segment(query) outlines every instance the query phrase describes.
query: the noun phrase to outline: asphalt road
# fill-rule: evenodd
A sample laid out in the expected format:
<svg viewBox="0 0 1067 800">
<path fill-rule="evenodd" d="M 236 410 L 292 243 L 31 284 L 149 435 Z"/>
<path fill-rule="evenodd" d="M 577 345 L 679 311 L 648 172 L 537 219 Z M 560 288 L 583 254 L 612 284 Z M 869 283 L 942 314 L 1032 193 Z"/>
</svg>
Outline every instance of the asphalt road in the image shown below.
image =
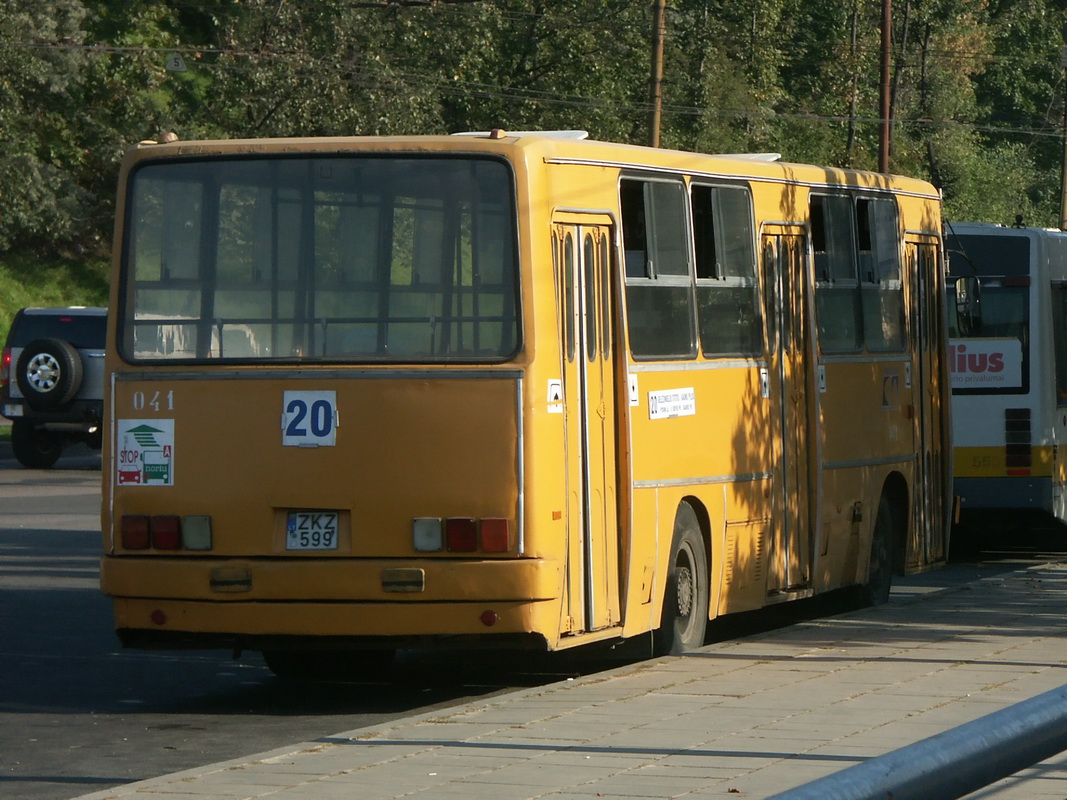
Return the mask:
<svg viewBox="0 0 1067 800">
<path fill-rule="evenodd" d="M 341 683 L 298 686 L 275 679 L 253 652 L 234 659 L 228 653 L 122 651 L 113 635 L 109 602 L 98 592 L 100 458 L 86 450 L 65 455 L 53 471 L 23 470 L 0 448 L 0 751 L 0 797 L 24 800 L 62 800 L 115 785 L 254 753 L 526 686 L 538 685 L 619 664 L 619 660 L 641 656 L 640 643 L 631 652 L 588 657 L 477 661 L 454 656 L 405 654 L 388 683 Z M 895 599 L 1046 560 L 1060 560 L 1066 537 L 1056 525 L 1006 539 L 977 537 L 948 568 L 901 581 Z M 819 599 L 722 620 L 711 628 L 714 638 L 728 638 L 839 610 L 832 600 Z"/>
<path fill-rule="evenodd" d="M 22 800 L 62 800 L 117 785 L 316 738 L 527 686 L 534 686 L 619 664 L 619 654 L 583 660 L 548 658 L 478 662 L 452 655 L 402 654 L 389 682 L 296 685 L 275 679 L 255 652 L 234 659 L 228 652 L 152 652 L 121 650 L 113 633 L 110 603 L 98 590 L 100 457 L 85 449 L 64 455 L 52 471 L 23 470 L 0 445 L 0 754 L 0 797 Z"/>
</svg>

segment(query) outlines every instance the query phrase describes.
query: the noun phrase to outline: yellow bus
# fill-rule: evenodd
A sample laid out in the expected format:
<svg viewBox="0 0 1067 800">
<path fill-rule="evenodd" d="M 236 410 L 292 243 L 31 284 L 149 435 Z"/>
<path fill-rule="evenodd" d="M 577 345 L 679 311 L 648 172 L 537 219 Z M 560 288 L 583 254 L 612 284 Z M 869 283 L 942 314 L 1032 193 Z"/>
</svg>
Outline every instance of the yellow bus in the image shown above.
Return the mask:
<svg viewBox="0 0 1067 800">
<path fill-rule="evenodd" d="M 558 649 L 652 634 L 659 653 L 677 653 L 701 646 L 709 619 L 847 586 L 865 603 L 886 600 L 892 574 L 926 570 L 945 560 L 950 483 L 939 196 L 919 180 L 779 162 L 774 156 L 710 156 L 591 141 L 580 132 L 518 133 L 496 130 L 475 135 L 141 143 L 126 156 L 120 176 L 108 346 L 107 439 L 104 452 L 102 590 L 113 599 L 118 637 L 130 647 L 219 647 L 259 650 L 278 674 L 311 673 L 327 663 L 379 663 L 397 650 L 435 646 Z"/>
</svg>

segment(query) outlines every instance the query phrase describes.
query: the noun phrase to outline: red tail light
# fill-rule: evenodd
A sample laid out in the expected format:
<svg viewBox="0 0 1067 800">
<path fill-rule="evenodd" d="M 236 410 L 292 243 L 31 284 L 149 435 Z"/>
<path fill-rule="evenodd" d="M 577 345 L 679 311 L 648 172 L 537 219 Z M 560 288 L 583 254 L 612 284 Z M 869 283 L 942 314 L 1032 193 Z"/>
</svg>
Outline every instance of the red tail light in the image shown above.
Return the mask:
<svg viewBox="0 0 1067 800">
<path fill-rule="evenodd" d="M 477 530 L 475 520 L 470 518 L 448 518 L 445 522 L 445 539 L 447 550 L 453 552 L 474 552 L 477 548 Z"/>
<path fill-rule="evenodd" d="M 150 528 L 153 547 L 157 549 L 178 549 L 181 543 L 181 525 L 179 516 L 169 515 L 155 515 L 150 518 Z"/>
<path fill-rule="evenodd" d="M 10 376 L 11 360 L 11 352 L 10 348 L 4 348 L 0 357 L 0 390 L 8 384 Z"/>
<path fill-rule="evenodd" d="M 149 518 L 145 515 L 124 515 L 121 520 L 121 541 L 124 549 L 131 550 L 147 549 L 149 545 Z"/>
<path fill-rule="evenodd" d="M 507 552 L 509 545 L 509 537 L 508 520 L 504 518 L 483 518 L 480 523 L 481 549 L 486 552 Z"/>
</svg>

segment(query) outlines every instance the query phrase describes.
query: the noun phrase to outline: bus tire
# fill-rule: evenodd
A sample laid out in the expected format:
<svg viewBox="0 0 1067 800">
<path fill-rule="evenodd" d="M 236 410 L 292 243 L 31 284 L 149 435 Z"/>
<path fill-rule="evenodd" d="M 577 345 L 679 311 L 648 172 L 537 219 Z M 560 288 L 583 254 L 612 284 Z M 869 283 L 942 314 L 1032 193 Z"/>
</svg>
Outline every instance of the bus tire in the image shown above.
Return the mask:
<svg viewBox="0 0 1067 800">
<path fill-rule="evenodd" d="M 893 574 L 896 533 L 896 517 L 893 506 L 888 497 L 883 495 L 880 501 L 872 537 L 867 580 L 859 589 L 857 596 L 857 606 L 862 607 L 885 604 L 889 599 Z"/>
<path fill-rule="evenodd" d="M 663 610 L 660 627 L 654 634 L 654 644 L 657 655 L 681 654 L 703 646 L 708 619 L 709 597 L 708 565 L 705 545 L 696 515 L 691 506 L 684 503 L 679 508 L 675 520 L 670 559 L 666 580 Z"/>
<path fill-rule="evenodd" d="M 58 435 L 52 432 L 37 428 L 26 420 L 17 419 L 12 422 L 11 439 L 12 450 L 15 457 L 24 467 L 32 469 L 49 469 L 57 462 L 62 450 L 62 441 Z"/>
<path fill-rule="evenodd" d="M 390 650 L 328 651 L 283 649 L 262 651 L 264 662 L 274 675 L 281 679 L 304 682 L 323 681 L 353 681 L 380 678 L 387 674 L 388 667 L 392 664 L 395 652 Z"/>
</svg>

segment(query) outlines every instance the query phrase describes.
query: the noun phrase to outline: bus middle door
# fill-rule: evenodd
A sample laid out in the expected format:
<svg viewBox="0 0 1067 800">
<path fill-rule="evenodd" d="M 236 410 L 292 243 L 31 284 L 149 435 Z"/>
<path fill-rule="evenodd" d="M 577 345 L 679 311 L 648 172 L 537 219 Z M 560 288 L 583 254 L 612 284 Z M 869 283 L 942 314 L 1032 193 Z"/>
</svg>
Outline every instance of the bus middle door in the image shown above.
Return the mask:
<svg viewBox="0 0 1067 800">
<path fill-rule="evenodd" d="M 810 326 L 810 301 L 803 234 L 791 231 L 771 232 L 765 230 L 762 238 L 763 266 L 768 299 L 767 305 L 770 357 L 768 381 L 772 412 L 772 435 L 776 443 L 774 474 L 773 532 L 770 552 L 767 590 L 770 597 L 810 587 L 813 556 L 813 522 L 815 493 L 812 424 L 816 416 L 812 408 L 818 391 L 812 379 L 813 362 Z"/>
<path fill-rule="evenodd" d="M 567 516 L 568 548 L 564 630 L 575 633 L 602 629 L 619 623 L 618 526 L 616 504 L 615 388 L 613 358 L 613 312 L 611 271 L 612 229 L 609 224 L 556 223 L 554 237 L 560 250 L 558 258 L 563 342 L 563 387 L 567 488 Z"/>
</svg>

